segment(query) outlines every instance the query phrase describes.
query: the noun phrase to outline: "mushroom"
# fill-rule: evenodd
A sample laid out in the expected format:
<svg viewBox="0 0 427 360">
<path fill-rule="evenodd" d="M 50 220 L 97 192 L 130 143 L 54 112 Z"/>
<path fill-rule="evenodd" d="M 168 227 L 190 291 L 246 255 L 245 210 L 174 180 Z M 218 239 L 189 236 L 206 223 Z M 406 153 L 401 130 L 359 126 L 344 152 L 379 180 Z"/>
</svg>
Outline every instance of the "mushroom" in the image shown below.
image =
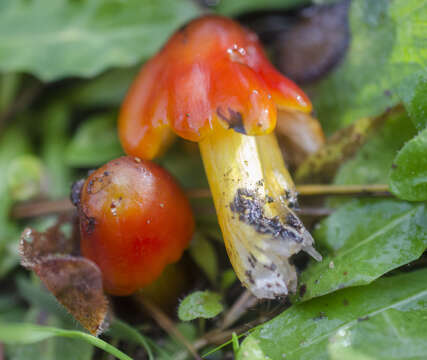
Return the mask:
<svg viewBox="0 0 427 360">
<path fill-rule="evenodd" d="M 81 250 L 83 255 L 96 263 L 102 272 L 104 287 L 107 292 L 114 295 L 129 295 L 150 284 L 159 277 L 166 265 L 178 261 L 193 235 L 194 221 L 190 205 L 184 193 L 168 172 L 152 162 L 135 157 L 122 157 L 111 161 L 93 172 L 81 186 L 80 191 L 74 191 L 74 201 L 78 208 L 80 220 Z"/>
<path fill-rule="evenodd" d="M 313 247 L 313 239 L 293 211 L 297 198 L 294 184 L 286 168 L 274 132 L 278 108 L 307 114 L 311 112 L 312 107 L 308 98 L 294 83 L 277 72 L 267 59 L 255 34 L 247 30 L 228 18 L 217 16 L 205 16 L 191 22 L 176 32 L 156 56 L 146 63 L 131 87 L 122 106 L 119 119 L 119 137 L 126 153 L 148 159 L 155 157 L 164 150 L 174 133 L 186 139 L 198 142 L 215 205 L 218 218 L 229 257 L 239 279 L 258 298 L 274 298 L 296 290 L 297 278 L 295 269 L 289 258 L 302 249 L 319 261 L 321 257 Z"/>
</svg>

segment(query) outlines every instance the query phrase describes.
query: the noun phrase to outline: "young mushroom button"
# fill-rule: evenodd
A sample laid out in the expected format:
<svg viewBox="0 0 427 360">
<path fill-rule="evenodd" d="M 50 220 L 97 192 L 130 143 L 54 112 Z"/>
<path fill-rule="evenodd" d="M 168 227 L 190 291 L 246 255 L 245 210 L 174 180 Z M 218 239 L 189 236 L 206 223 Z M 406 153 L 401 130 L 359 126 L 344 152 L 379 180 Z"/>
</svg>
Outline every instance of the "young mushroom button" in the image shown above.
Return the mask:
<svg viewBox="0 0 427 360">
<path fill-rule="evenodd" d="M 194 228 L 194 220 L 189 203 L 183 192 L 170 175 L 160 167 L 152 162 L 133 157 L 121 157 L 110 162 L 93 172 L 84 183 L 80 192 L 80 198 L 77 204 L 80 218 L 81 248 L 83 255 L 96 263 L 101 270 L 105 289 L 108 293 L 115 295 L 128 295 L 145 286 L 150 284 L 159 277 L 165 266 L 178 260 L 191 239 Z"/>
<path fill-rule="evenodd" d="M 292 82 L 276 71 L 267 59 L 255 34 L 241 27 L 238 23 L 220 16 L 207 16 L 192 21 L 173 35 L 159 53 L 146 63 L 129 91 L 121 109 L 119 124 L 120 138 L 126 153 L 149 159 L 159 154 L 167 145 L 174 133 L 186 139 L 198 142 L 206 171 L 228 254 L 238 277 L 253 294 L 261 298 L 274 298 L 295 290 L 297 281 L 294 267 L 288 260 L 293 255 L 302 249 L 318 260 L 322 258 L 313 247 L 313 239 L 290 208 L 296 203 L 295 187 L 286 168 L 273 131 L 276 125 L 277 109 L 284 109 L 306 113 L 311 112 L 311 103 L 305 94 Z"/>
</svg>

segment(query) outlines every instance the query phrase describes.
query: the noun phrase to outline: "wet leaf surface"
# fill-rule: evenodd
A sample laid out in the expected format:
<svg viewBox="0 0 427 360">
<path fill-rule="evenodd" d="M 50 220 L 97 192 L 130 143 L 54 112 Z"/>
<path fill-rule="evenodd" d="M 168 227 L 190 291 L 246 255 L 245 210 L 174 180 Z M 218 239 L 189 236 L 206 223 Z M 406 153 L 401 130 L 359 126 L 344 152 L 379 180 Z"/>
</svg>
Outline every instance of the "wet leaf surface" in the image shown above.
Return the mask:
<svg viewBox="0 0 427 360">
<path fill-rule="evenodd" d="M 416 355 L 426 351 L 427 337 L 427 324 L 424 319 L 427 314 L 427 286 L 424 280 L 427 275 L 426 269 L 410 273 L 381 279 L 370 285 L 342 290 L 330 295 L 318 298 L 305 303 L 293 306 L 274 319 L 259 327 L 244 340 L 240 348 L 237 359 L 289 359 L 293 360 L 310 358 L 321 359 L 330 359 L 330 354 L 336 357 L 344 339 L 348 339 L 346 346 L 348 350 L 383 359 L 382 355 L 391 353 L 393 349 L 398 350 L 397 354 L 404 354 L 408 343 L 401 338 L 406 334 L 417 332 L 417 336 L 411 337 L 408 353 Z M 391 323 L 386 331 L 378 327 L 387 320 Z M 374 333 L 367 331 L 362 333 L 361 329 L 368 329 L 376 333 L 376 338 L 368 338 Z M 258 357 L 250 357 L 255 351 Z M 393 344 L 392 348 L 387 348 L 389 344 Z M 341 345 L 337 344 L 341 340 Z"/>
<path fill-rule="evenodd" d="M 394 200 L 354 200 L 340 208 L 320 224 L 314 234 L 317 246 L 325 248 L 321 252 L 323 256 L 323 261 L 319 263 L 312 263 L 301 275 L 299 281 L 300 286 L 299 299 L 303 301 L 335 291 L 345 287 L 368 284 L 389 271 L 403 265 L 420 257 L 427 247 L 427 212 L 424 204 L 413 204 L 401 202 Z"/>
<path fill-rule="evenodd" d="M 392 192 L 401 199 L 413 201 L 422 201 L 427 200 L 427 129 L 425 129 L 404 145 L 397 155 L 393 163 L 390 178 L 390 187 Z"/>
</svg>

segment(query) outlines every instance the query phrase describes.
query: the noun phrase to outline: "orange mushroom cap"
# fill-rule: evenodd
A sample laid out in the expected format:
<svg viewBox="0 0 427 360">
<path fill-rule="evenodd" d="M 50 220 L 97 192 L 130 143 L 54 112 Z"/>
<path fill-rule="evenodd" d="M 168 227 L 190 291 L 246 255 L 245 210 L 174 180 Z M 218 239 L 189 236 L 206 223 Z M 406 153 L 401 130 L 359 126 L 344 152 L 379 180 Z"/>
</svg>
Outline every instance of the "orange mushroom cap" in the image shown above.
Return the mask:
<svg viewBox="0 0 427 360">
<path fill-rule="evenodd" d="M 244 28 L 232 20 L 224 17 L 211 15 L 194 20 L 173 35 L 159 53 L 146 63 L 130 89 L 122 107 L 119 120 L 119 133 L 122 144 L 126 153 L 148 159 L 155 157 L 163 147 L 170 135 L 169 127 L 178 135 L 188 140 L 199 141 L 208 135 L 219 123 L 238 132 L 250 135 L 268 134 L 276 127 L 276 108 L 291 108 L 310 113 L 312 107 L 308 98 L 298 86 L 278 72 L 270 63 L 261 47 L 256 34 Z"/>
<path fill-rule="evenodd" d="M 107 292 L 114 295 L 128 295 L 145 286 L 150 284 L 159 277 L 166 265 L 178 261 L 191 239 L 194 229 L 194 220 L 191 208 L 184 193 L 168 172 L 152 162 L 130 157 L 122 157 L 111 161 L 92 173 L 85 182 L 81 190 L 77 205 L 79 210 L 81 237 L 81 248 L 83 255 L 96 263 L 102 271 L 104 286 Z"/>
</svg>

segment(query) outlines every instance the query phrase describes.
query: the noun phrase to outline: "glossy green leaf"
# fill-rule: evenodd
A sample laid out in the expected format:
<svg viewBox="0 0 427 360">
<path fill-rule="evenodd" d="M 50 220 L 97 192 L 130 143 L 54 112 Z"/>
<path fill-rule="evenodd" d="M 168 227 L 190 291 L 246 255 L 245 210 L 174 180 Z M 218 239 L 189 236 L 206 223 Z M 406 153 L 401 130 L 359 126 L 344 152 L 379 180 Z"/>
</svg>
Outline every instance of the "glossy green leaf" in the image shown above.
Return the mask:
<svg viewBox="0 0 427 360">
<path fill-rule="evenodd" d="M 374 317 L 368 321 L 360 321 L 350 328 L 340 330 L 332 337 L 328 347 L 329 353 L 331 360 L 340 360 L 344 359 L 349 360 L 375 360 L 406 359 L 419 360 L 424 359 L 427 352 L 427 339 L 425 331 L 425 322 L 427 319 L 427 314 L 425 302 L 420 301 L 414 306 L 409 305 L 409 308 L 391 309 L 384 312 L 379 316 Z"/>
<path fill-rule="evenodd" d="M 93 345 L 107 352 L 121 360 L 132 360 L 131 358 L 116 348 L 104 341 L 89 334 L 80 331 L 70 330 L 66 330 L 58 328 L 36 325 L 28 323 L 0 323 L 0 341 L 10 344 L 29 344 L 45 340 L 57 336 L 81 340 Z"/>
<path fill-rule="evenodd" d="M 370 283 L 385 273 L 416 259 L 421 255 L 427 247 L 427 213 L 425 204 L 413 204 L 391 200 L 374 200 L 370 201 L 356 200 L 343 206 L 322 222 L 314 234 L 317 246 L 325 248 L 321 252 L 323 256 L 323 261 L 311 264 L 302 274 L 299 280 L 300 287 L 299 294 L 303 301 L 332 292 L 341 288 L 366 284 Z"/>
<path fill-rule="evenodd" d="M 427 340 L 427 285 L 425 281 L 427 270 L 419 271 L 381 279 L 367 286 L 345 289 L 330 295 L 318 298 L 305 303 L 293 306 L 272 320 L 259 327 L 244 340 L 240 348 L 237 359 L 242 360 L 255 358 L 248 356 L 256 351 L 258 355 L 255 359 L 281 359 L 296 360 L 309 359 L 324 360 L 332 358 L 327 353 L 337 351 L 330 345 L 337 340 L 337 335 L 355 332 L 360 336 L 351 337 L 348 346 L 360 349 L 367 355 L 391 352 L 391 348 L 387 349 L 387 345 L 393 343 L 398 352 L 393 354 L 416 354 L 423 350 L 425 355 Z M 413 334 L 417 331 L 417 336 L 405 341 L 401 338 L 408 332 Z M 377 326 L 382 322 L 386 321 L 390 321 L 386 330 Z M 375 335 L 377 349 L 372 349 L 374 341 L 368 337 Z M 394 356 L 387 359 L 408 359 L 410 358 Z M 365 332 L 360 330 L 360 325 L 372 331 Z M 407 329 L 409 320 L 412 329 Z M 341 357 L 340 359 L 357 359 Z M 367 343 L 360 339 L 366 339 Z"/>
<path fill-rule="evenodd" d="M 215 8 L 217 12 L 227 15 L 236 15 L 247 12 L 259 10 L 263 10 L 284 9 L 309 4 L 311 0 L 267 0 L 263 1 L 255 0 L 220 0 Z"/>
<path fill-rule="evenodd" d="M 427 48 L 425 44 L 425 26 L 427 19 L 427 0 L 410 0 L 406 1 L 394 0 L 355 0 L 351 2 L 350 14 L 351 44 L 344 60 L 333 73 L 311 89 L 314 106 L 327 133 L 331 133 L 362 117 L 379 115 L 387 108 L 399 102 L 398 89 L 405 82 L 407 86 L 415 86 L 415 79 L 413 75 L 421 71 L 427 64 Z"/>
<path fill-rule="evenodd" d="M 151 55 L 158 50 L 172 32 L 186 21 L 201 13 L 195 2 L 184 0 L 177 1 L 159 0 L 130 0 L 125 2 L 116 0 L 99 0 L 77 1 L 60 0 L 56 1 L 44 0 L 31 1 L 19 0 L 4 0 L 1 6 L 0 19 L 0 71 L 21 71 L 33 73 L 44 80 L 52 80 L 69 76 L 92 76 L 112 66 L 126 66 L 134 64 Z"/>
<path fill-rule="evenodd" d="M 223 311 L 223 306 L 220 301 L 221 301 L 221 296 L 217 294 L 210 291 L 196 291 L 184 298 L 184 300 L 180 304 L 178 310 L 178 317 L 183 321 L 189 321 L 193 320 L 197 318 L 211 318 L 216 316 Z"/>
<path fill-rule="evenodd" d="M 65 160 L 68 165 L 76 167 L 96 167 L 124 154 L 119 141 L 116 126 L 116 117 L 112 115 L 100 115 L 88 119 L 81 124 L 65 150 Z"/>
<path fill-rule="evenodd" d="M 390 187 L 392 192 L 398 197 L 406 200 L 419 201 L 427 200 L 427 127 L 415 137 L 407 143 L 405 145 L 395 158 L 390 177 Z"/>
</svg>

